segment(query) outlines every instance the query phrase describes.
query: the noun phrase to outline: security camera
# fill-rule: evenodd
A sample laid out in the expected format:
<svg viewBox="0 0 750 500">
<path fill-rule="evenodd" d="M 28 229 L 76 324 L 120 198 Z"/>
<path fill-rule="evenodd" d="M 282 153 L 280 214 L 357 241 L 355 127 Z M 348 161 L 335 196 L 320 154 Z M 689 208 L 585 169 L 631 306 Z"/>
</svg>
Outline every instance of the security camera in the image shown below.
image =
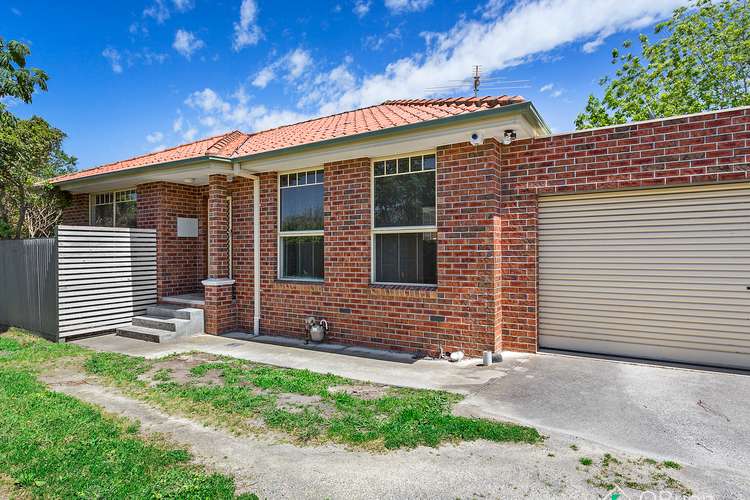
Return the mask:
<svg viewBox="0 0 750 500">
<path fill-rule="evenodd" d="M 471 144 L 477 146 L 483 144 L 484 140 L 484 134 L 481 132 L 473 132 L 470 136 L 469 141 Z"/>
<path fill-rule="evenodd" d="M 503 145 L 508 145 L 510 144 L 516 139 L 517 135 L 514 129 L 508 129 L 504 131 L 503 139 L 502 141 Z"/>
</svg>

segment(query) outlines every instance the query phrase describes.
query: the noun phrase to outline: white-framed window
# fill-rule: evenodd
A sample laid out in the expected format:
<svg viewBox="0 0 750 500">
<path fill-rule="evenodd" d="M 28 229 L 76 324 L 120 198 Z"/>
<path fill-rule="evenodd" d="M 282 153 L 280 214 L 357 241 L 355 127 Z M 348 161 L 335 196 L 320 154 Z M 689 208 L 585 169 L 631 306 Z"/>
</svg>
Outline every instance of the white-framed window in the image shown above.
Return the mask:
<svg viewBox="0 0 750 500">
<path fill-rule="evenodd" d="M 324 170 L 320 168 L 309 170 L 279 174 L 278 213 L 278 279 L 322 281 L 324 277 L 323 199 L 324 193 Z"/>
<path fill-rule="evenodd" d="M 115 191 L 92 194 L 90 197 L 90 223 L 92 226 L 115 227 L 122 227 L 137 228 L 137 197 L 135 188 L 126 190 Z"/>
<path fill-rule="evenodd" d="M 429 152 L 372 160 L 372 282 L 390 284 L 437 285 L 437 232 L 436 209 L 436 153 Z"/>
</svg>

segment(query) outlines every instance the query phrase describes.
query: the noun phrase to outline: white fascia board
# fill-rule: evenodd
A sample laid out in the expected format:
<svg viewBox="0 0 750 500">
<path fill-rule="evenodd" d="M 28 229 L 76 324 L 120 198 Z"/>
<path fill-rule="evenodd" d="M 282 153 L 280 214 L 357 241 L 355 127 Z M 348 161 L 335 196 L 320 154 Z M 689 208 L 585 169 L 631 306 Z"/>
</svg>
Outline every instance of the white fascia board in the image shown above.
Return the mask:
<svg viewBox="0 0 750 500">
<path fill-rule="evenodd" d="M 146 167 L 133 169 L 132 172 L 123 171 L 115 175 L 104 175 L 85 178 L 60 185 L 61 189 L 75 193 L 87 193 L 130 188 L 140 184 L 155 182 L 167 182 L 188 185 L 206 185 L 208 181 L 208 176 L 216 174 L 232 174 L 232 162 L 209 160 L 175 167 L 153 165 L 153 168 Z M 192 179 L 192 182 L 187 182 L 186 179 Z"/>
</svg>

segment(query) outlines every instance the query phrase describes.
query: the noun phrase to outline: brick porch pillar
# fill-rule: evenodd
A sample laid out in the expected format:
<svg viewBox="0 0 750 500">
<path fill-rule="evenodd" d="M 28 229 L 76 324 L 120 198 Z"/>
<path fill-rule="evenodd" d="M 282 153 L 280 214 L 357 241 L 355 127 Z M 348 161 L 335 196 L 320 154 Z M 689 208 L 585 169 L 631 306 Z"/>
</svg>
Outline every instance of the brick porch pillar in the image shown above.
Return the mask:
<svg viewBox="0 0 750 500">
<path fill-rule="evenodd" d="M 205 300 L 204 308 L 206 333 L 215 335 L 229 331 L 236 327 L 236 316 L 233 295 L 234 280 L 229 278 L 229 233 L 228 183 L 224 175 L 210 175 L 209 179 L 208 202 L 208 279 L 203 280 Z"/>
</svg>

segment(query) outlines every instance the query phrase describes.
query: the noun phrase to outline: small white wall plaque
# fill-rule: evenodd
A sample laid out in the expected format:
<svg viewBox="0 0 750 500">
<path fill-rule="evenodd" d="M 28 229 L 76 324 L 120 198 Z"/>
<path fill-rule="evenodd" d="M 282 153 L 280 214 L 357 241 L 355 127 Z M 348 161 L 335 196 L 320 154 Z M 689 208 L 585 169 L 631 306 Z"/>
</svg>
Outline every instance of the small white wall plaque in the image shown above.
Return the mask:
<svg viewBox="0 0 750 500">
<path fill-rule="evenodd" d="M 198 237 L 198 218 L 189 218 L 177 217 L 177 237 Z"/>
</svg>

